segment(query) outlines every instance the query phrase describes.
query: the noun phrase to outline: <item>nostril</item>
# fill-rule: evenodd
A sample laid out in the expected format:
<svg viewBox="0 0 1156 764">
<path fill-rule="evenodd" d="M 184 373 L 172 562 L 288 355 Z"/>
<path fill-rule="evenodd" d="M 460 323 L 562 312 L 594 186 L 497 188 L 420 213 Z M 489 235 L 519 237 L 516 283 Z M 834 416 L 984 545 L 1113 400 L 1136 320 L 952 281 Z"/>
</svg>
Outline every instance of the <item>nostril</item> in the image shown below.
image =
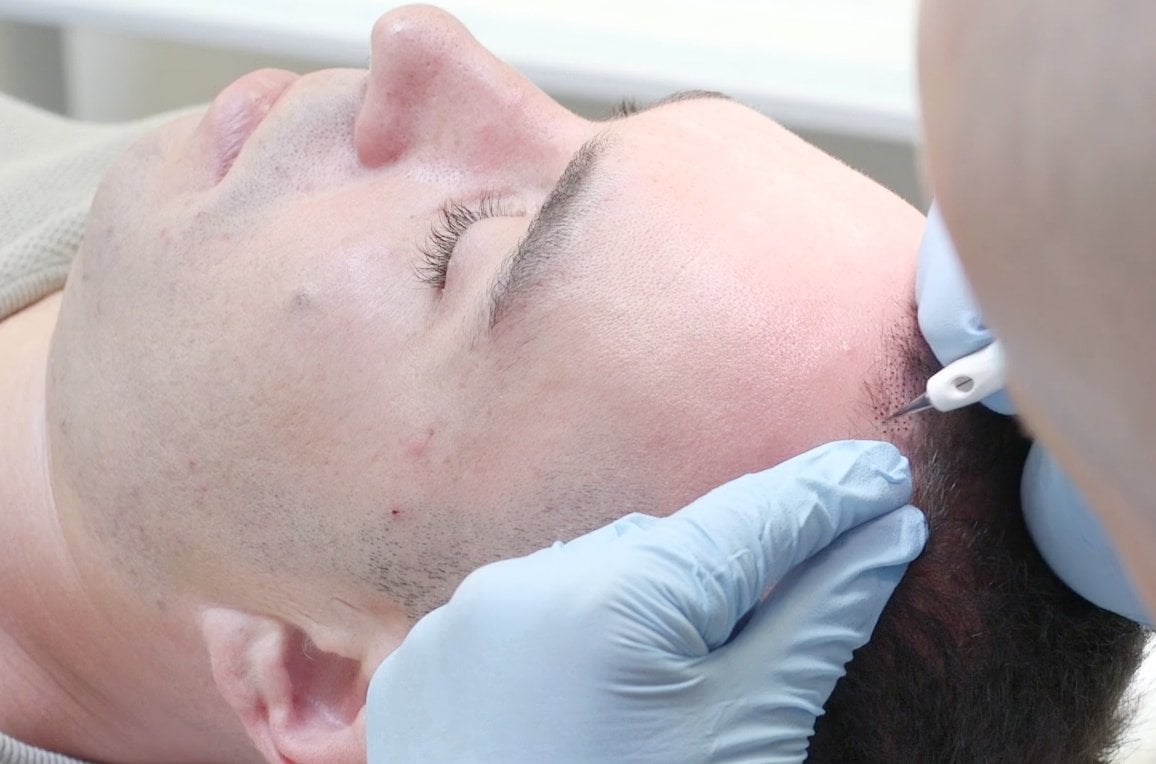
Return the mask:
<svg viewBox="0 0 1156 764">
<path fill-rule="evenodd" d="M 403 121 L 392 116 L 378 103 L 378 99 L 367 98 L 355 121 L 354 132 L 354 140 L 358 161 L 367 168 L 377 168 L 396 161 L 407 151 L 410 144 L 410 137 Z"/>
</svg>

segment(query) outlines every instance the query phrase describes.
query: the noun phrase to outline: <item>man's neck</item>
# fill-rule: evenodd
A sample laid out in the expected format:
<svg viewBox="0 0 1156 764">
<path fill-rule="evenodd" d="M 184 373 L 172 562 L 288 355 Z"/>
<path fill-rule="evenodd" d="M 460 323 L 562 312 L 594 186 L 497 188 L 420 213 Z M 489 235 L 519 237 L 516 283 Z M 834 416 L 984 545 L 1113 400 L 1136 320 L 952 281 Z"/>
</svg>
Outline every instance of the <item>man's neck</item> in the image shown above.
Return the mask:
<svg viewBox="0 0 1156 764">
<path fill-rule="evenodd" d="M 45 379 L 49 344 L 59 307 L 58 293 L 0 323 L 0 453 L 0 532 L 9 551 L 0 562 L 0 730 L 27 743 L 74 756 L 105 761 L 243 761 L 256 759 L 239 725 L 214 688 L 189 607 L 177 602 L 146 602 L 114 583 L 120 579 L 105 573 L 115 561 L 102 559 L 98 550 L 69 542 L 52 495 L 45 427 Z"/>
</svg>

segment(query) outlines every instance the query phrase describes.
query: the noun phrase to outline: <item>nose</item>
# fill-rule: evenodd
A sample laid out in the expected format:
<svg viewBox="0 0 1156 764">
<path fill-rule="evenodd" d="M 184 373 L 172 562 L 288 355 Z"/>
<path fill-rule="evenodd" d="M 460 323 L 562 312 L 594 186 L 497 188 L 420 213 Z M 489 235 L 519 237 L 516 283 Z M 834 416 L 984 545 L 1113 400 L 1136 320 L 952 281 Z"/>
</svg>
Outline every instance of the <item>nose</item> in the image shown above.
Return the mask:
<svg viewBox="0 0 1156 764">
<path fill-rule="evenodd" d="M 372 55 L 365 96 L 356 120 L 354 139 L 359 159 L 365 166 L 376 167 L 417 155 L 458 172 L 480 173 L 532 162 L 552 155 L 579 130 L 580 120 L 479 44 L 456 18 L 438 9 L 421 5 L 400 8 L 383 15 L 374 26 L 371 43 Z"/>
</svg>

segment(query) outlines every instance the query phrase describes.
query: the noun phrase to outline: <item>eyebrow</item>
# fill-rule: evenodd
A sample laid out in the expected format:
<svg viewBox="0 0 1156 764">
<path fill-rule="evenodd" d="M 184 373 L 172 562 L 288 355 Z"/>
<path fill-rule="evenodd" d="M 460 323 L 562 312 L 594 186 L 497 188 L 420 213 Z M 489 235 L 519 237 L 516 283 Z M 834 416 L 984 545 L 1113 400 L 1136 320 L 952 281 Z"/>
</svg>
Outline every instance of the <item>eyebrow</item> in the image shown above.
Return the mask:
<svg viewBox="0 0 1156 764">
<path fill-rule="evenodd" d="M 544 204 L 531 221 L 527 232 L 501 266 L 489 289 L 488 324 L 491 331 L 508 312 L 513 302 L 538 282 L 537 276 L 546 262 L 565 245 L 573 232 L 573 221 L 577 216 L 579 201 L 584 195 L 599 159 L 605 153 L 608 140 L 605 132 L 601 132 L 580 147 L 566 167 Z"/>
<path fill-rule="evenodd" d="M 688 89 L 675 92 L 647 104 L 639 105 L 631 98 L 624 98 L 615 109 L 610 119 L 615 120 L 643 113 L 662 106 L 685 101 L 711 99 L 733 102 L 737 102 L 735 98 L 725 93 L 718 91 L 699 89 Z"/>
<path fill-rule="evenodd" d="M 582 145 L 574 155 L 540 209 L 532 219 L 526 234 L 503 262 L 490 286 L 487 312 L 487 326 L 491 332 L 508 313 L 513 304 L 538 284 L 546 263 L 570 244 L 576 230 L 575 221 L 582 209 L 582 202 L 601 159 L 605 156 L 610 140 L 606 131 L 602 131 Z M 677 92 L 639 108 L 625 101 L 611 121 L 674 103 L 691 100 L 708 99 L 735 100 L 729 96 L 716 91 L 688 90 Z"/>
</svg>

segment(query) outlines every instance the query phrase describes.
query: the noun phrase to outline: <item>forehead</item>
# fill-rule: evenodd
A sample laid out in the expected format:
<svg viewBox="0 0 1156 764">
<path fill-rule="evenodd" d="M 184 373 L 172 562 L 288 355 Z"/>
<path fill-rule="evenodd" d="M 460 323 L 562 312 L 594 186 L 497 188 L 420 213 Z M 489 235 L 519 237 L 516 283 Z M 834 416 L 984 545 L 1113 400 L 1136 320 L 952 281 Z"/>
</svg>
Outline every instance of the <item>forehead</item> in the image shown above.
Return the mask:
<svg viewBox="0 0 1156 764">
<path fill-rule="evenodd" d="M 551 274 L 549 292 L 539 292 L 538 309 L 547 309 L 556 328 L 562 315 L 585 332 L 567 339 L 566 348 L 596 346 L 649 376 L 651 387 L 672 394 L 693 389 L 703 400 L 742 402 L 743 415 L 759 419 L 784 455 L 854 432 L 847 425 L 850 414 L 864 408 L 863 381 L 879 378 L 887 360 L 878 354 L 885 337 L 909 323 L 915 255 L 922 217 L 902 200 L 753 111 L 722 99 L 675 102 L 610 124 L 583 210 L 574 221 L 577 247 L 555 259 L 562 267 Z M 775 383 L 775 396 L 767 396 L 763 384 Z"/>
<path fill-rule="evenodd" d="M 877 275 L 894 280 L 911 266 L 910 224 L 917 223 L 917 214 L 895 195 L 799 138 L 772 120 L 736 102 L 720 98 L 694 98 L 658 107 L 609 125 L 608 149 L 599 169 L 597 213 L 585 228 L 639 248 L 639 252 L 656 247 L 667 257 L 699 257 L 709 251 L 753 275 L 769 264 L 764 254 L 773 248 L 777 268 L 785 258 L 808 261 L 792 273 L 799 279 L 810 273 L 827 275 L 829 268 L 866 265 L 869 257 L 883 253 L 886 264 Z"/>
</svg>

